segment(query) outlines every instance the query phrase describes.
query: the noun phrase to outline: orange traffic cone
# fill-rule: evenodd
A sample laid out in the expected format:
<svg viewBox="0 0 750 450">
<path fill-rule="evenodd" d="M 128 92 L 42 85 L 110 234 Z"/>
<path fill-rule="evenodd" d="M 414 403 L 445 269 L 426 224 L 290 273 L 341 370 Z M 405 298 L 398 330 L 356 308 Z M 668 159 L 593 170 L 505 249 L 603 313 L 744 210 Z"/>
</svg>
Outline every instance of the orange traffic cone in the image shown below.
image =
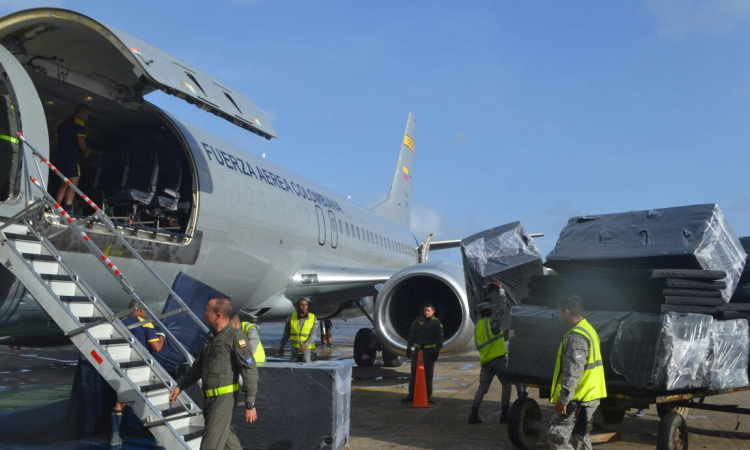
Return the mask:
<svg viewBox="0 0 750 450">
<path fill-rule="evenodd" d="M 413 403 L 409 406 L 413 408 L 431 408 L 434 406 L 429 404 L 427 394 L 426 387 L 424 363 L 422 350 L 418 350 L 418 359 L 415 383 Z"/>
</svg>

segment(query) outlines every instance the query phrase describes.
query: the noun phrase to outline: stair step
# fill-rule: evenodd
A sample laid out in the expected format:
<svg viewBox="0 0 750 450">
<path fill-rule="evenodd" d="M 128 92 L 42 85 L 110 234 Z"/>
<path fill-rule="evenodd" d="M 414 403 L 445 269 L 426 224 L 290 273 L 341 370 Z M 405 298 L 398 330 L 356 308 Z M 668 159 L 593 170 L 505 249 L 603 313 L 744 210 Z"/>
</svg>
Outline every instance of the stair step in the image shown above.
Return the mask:
<svg viewBox="0 0 750 450">
<path fill-rule="evenodd" d="M 28 227 L 24 224 L 15 223 L 3 229 L 3 230 L 6 234 L 13 234 L 24 235 L 29 232 L 28 231 Z M 3 221 L 0 225 L 4 225 Z"/>
<path fill-rule="evenodd" d="M 40 254 L 42 250 L 42 243 L 36 239 L 33 235 L 29 235 L 31 238 L 25 239 L 27 235 L 18 235 L 11 233 L 5 233 L 7 238 L 13 242 L 17 251 L 23 254 Z M 18 238 L 12 238 L 13 236 Z"/>
<path fill-rule="evenodd" d="M 186 427 L 180 428 L 175 430 L 177 434 L 181 435 L 186 442 L 198 438 L 202 437 L 204 427 L 195 425 L 190 425 Z"/>
<path fill-rule="evenodd" d="M 146 361 L 140 360 L 131 360 L 133 361 L 128 360 L 122 361 L 123 360 L 119 361 L 116 361 L 120 367 L 120 368 L 125 369 L 129 369 L 143 367 L 147 367 L 148 365 Z"/>
<path fill-rule="evenodd" d="M 103 346 L 107 346 L 123 344 L 129 344 L 128 340 L 124 338 L 116 338 L 112 339 L 102 339 L 98 340 L 99 344 Z"/>
<path fill-rule="evenodd" d="M 85 296 L 59 296 L 61 300 L 61 301 L 69 303 L 91 303 L 91 299 Z"/>
<path fill-rule="evenodd" d="M 87 302 L 65 302 L 72 314 L 78 317 L 79 321 L 85 318 L 93 318 L 98 312 L 95 308 L 93 303 Z M 96 319 L 102 318 L 101 316 L 97 316 Z"/>
<path fill-rule="evenodd" d="M 119 343 L 121 344 L 107 345 L 102 347 L 110 356 L 114 360 L 122 360 L 130 358 L 132 350 L 130 345 L 127 343 Z"/>
<path fill-rule="evenodd" d="M 154 393 L 160 390 L 165 390 L 169 393 L 169 389 L 161 382 L 157 382 L 159 383 L 153 383 L 149 384 L 141 385 L 139 387 L 142 393 Z"/>
<path fill-rule="evenodd" d="M 46 254 L 23 253 L 22 256 L 26 259 L 30 261 L 38 261 L 57 262 L 57 258 L 52 255 Z"/>
<path fill-rule="evenodd" d="M 91 316 L 87 316 L 85 317 L 79 317 L 78 319 L 81 324 L 87 324 L 103 319 L 103 317 L 101 316 L 97 316 L 93 317 Z M 109 325 L 108 321 L 106 324 Z"/>
<path fill-rule="evenodd" d="M 40 274 L 41 278 L 46 281 L 55 281 L 70 282 L 74 282 L 73 278 L 69 275 L 65 274 Z"/>
<path fill-rule="evenodd" d="M 177 404 L 177 406 L 167 407 L 169 408 L 164 409 L 160 409 L 160 410 L 162 417 L 166 418 L 173 415 L 180 413 L 184 413 L 189 412 L 185 410 L 185 408 L 181 405 Z"/>
<path fill-rule="evenodd" d="M 102 324 L 95 327 L 89 329 L 88 331 L 94 339 L 108 339 L 112 338 L 113 334 L 113 330 L 114 330 L 112 325 L 108 323 Z"/>
<path fill-rule="evenodd" d="M 6 238 L 16 241 L 31 242 L 40 242 L 38 238 L 31 234 L 19 234 L 15 233 L 5 232 Z"/>
</svg>

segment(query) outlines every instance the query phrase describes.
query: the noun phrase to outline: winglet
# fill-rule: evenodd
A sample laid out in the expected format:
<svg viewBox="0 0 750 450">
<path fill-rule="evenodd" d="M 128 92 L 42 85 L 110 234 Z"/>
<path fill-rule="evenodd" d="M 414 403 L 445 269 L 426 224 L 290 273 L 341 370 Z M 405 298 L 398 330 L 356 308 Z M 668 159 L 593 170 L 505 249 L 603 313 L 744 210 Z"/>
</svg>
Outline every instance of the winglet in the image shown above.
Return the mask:
<svg viewBox="0 0 750 450">
<path fill-rule="evenodd" d="M 406 128 L 402 142 L 398 160 L 388 198 L 382 203 L 374 207 L 373 211 L 379 215 L 403 226 L 409 229 L 411 214 L 411 187 L 413 179 L 414 158 L 415 148 L 415 129 L 416 121 L 413 114 L 409 113 Z"/>
</svg>

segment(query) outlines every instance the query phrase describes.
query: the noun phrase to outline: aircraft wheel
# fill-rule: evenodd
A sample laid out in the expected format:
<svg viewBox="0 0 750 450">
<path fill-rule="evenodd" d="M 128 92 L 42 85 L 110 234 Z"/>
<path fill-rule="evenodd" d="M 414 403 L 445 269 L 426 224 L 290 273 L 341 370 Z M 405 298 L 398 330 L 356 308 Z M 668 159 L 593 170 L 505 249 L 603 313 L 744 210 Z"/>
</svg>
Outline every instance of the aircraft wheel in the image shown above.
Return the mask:
<svg viewBox="0 0 750 450">
<path fill-rule="evenodd" d="M 533 448 L 539 440 L 541 433 L 541 423 L 542 417 L 540 408 L 536 401 L 528 397 L 518 399 L 513 403 L 510 409 L 508 419 L 508 431 L 509 437 L 512 443 L 516 448 L 525 449 Z"/>
<path fill-rule="evenodd" d="M 376 356 L 376 351 L 374 348 L 373 343 L 375 339 L 375 334 L 373 329 L 369 328 L 364 328 L 359 330 L 355 336 L 354 344 L 353 348 L 355 361 L 358 366 L 363 367 L 368 367 L 374 364 Z"/>
<path fill-rule="evenodd" d="M 403 362 L 403 358 L 396 354 L 383 350 L 382 353 L 383 359 L 383 363 L 385 367 L 400 367 Z"/>
<path fill-rule="evenodd" d="M 671 412 L 675 412 L 679 414 L 683 417 L 686 418 L 689 413 L 690 408 L 685 406 L 675 407 L 671 406 L 672 404 L 668 402 L 664 403 L 657 403 L 656 406 L 657 412 L 659 416 L 662 420 Z"/>
<path fill-rule="evenodd" d="M 657 438 L 657 450 L 688 450 L 688 432 L 687 425 L 682 415 L 674 411 L 667 413 L 660 423 Z"/>
</svg>

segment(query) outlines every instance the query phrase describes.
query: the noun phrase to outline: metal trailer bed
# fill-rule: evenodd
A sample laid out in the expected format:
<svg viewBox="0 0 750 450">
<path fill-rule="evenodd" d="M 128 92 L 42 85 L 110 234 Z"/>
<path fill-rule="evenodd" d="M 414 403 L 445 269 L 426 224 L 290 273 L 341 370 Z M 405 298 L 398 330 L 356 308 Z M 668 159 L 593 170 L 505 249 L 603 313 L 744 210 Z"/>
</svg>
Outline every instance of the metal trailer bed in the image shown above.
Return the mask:
<svg viewBox="0 0 750 450">
<path fill-rule="evenodd" d="M 704 403 L 705 397 L 750 390 L 750 386 L 713 391 L 708 388 L 666 392 L 629 387 L 615 382 L 607 384 L 608 397 L 602 400 L 598 409 L 605 424 L 621 424 L 626 411 L 632 408 L 646 408 L 655 403 L 660 420 L 657 438 L 657 450 L 688 450 L 689 436 L 685 419 L 690 408 L 701 410 L 724 412 L 735 414 L 750 415 L 750 408 L 743 408 L 736 405 L 717 405 Z M 516 448 L 525 449 L 534 447 L 541 436 L 541 432 L 547 428 L 547 422 L 542 420 L 541 409 L 535 400 L 527 397 L 517 399 L 510 408 L 508 419 L 508 432 L 511 441 Z M 540 398 L 549 398 L 551 380 L 505 372 L 501 376 L 508 380 L 539 388 Z"/>
</svg>

